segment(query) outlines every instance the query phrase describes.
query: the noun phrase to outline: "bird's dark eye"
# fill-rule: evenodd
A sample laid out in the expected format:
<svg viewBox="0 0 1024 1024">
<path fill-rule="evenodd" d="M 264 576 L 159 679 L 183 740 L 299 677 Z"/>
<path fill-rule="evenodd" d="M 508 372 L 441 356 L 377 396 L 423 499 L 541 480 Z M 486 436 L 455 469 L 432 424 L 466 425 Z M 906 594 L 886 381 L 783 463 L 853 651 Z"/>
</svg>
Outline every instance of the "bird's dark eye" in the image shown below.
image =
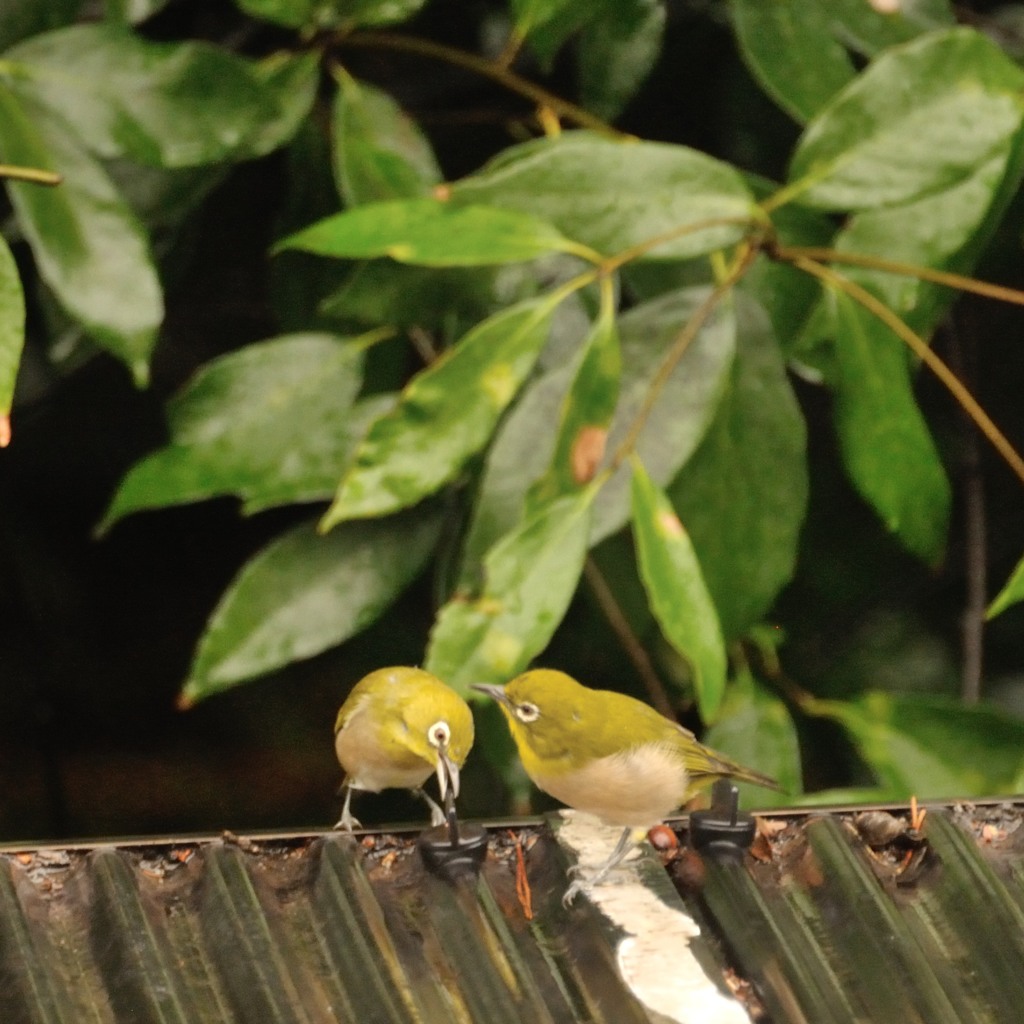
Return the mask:
<svg viewBox="0 0 1024 1024">
<path fill-rule="evenodd" d="M 524 723 L 530 723 L 536 721 L 540 716 L 540 711 L 536 704 L 529 702 L 523 702 L 515 705 L 515 713 L 517 718 Z"/>
<path fill-rule="evenodd" d="M 433 747 L 442 747 L 447 746 L 450 740 L 450 729 L 446 721 L 441 720 L 430 726 L 427 731 L 428 740 Z"/>
</svg>

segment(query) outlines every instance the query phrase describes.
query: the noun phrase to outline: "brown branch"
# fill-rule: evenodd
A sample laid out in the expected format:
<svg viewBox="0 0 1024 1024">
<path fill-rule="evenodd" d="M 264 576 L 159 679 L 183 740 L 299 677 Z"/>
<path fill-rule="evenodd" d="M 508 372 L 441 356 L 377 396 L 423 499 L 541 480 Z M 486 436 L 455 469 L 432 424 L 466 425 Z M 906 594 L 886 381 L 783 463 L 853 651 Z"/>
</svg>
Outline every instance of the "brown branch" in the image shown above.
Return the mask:
<svg viewBox="0 0 1024 1024">
<path fill-rule="evenodd" d="M 961 660 L 961 697 L 965 704 L 976 704 L 980 700 L 982 683 L 987 582 L 985 493 L 981 467 L 981 452 L 977 434 L 964 415 L 959 420 L 961 427 L 962 458 L 960 467 L 964 500 L 964 552 L 965 596 L 961 627 L 962 647 Z M 947 332 L 951 365 L 960 378 L 970 384 L 977 378 L 974 369 L 976 346 L 971 320 L 961 319 L 963 333 L 953 321 Z"/>
<path fill-rule="evenodd" d="M 642 681 L 652 704 L 667 717 L 675 719 L 675 712 L 666 690 L 645 648 L 636 635 L 621 609 L 611 589 L 592 556 L 588 556 L 584 564 L 584 576 L 598 605 Z"/>
<path fill-rule="evenodd" d="M 340 45 L 405 52 L 437 60 L 460 67 L 497 82 L 508 90 L 524 97 L 540 106 L 547 107 L 570 122 L 606 135 L 622 139 L 632 138 L 584 109 L 554 94 L 517 74 L 501 64 L 460 49 L 420 38 L 391 33 L 363 31 L 339 36 L 333 41 Z"/>
<path fill-rule="evenodd" d="M 947 388 L 966 413 L 996 449 L 1020 480 L 1024 483 L 1024 460 L 980 405 L 967 388 L 925 341 L 916 334 L 906 323 L 883 302 L 860 285 L 827 267 L 805 257 L 798 257 L 789 261 L 791 265 L 808 273 L 852 298 L 886 325 L 919 357 Z"/>
<path fill-rule="evenodd" d="M 787 262 L 794 262 L 801 257 L 821 263 L 839 263 L 911 277 L 963 291 L 1015 304 L 1024 305 L 1024 291 L 994 284 L 958 274 L 913 264 L 890 260 L 873 255 L 840 251 L 830 248 L 778 246 L 766 249 L 773 258 Z"/>
</svg>

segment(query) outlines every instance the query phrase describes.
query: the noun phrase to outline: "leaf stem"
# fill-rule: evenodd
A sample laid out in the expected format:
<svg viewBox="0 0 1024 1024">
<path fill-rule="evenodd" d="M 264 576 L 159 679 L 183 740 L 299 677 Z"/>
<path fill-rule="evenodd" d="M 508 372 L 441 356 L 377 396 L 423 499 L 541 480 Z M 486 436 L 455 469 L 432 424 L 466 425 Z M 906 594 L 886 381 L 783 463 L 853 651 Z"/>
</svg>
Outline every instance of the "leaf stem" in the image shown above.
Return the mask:
<svg viewBox="0 0 1024 1024">
<path fill-rule="evenodd" d="M 59 173 L 37 168 L 5 164 L 0 164 L 0 178 L 22 181 L 49 186 L 59 185 L 63 179 Z"/>
<path fill-rule="evenodd" d="M 615 472 L 632 453 L 658 399 L 687 349 L 726 295 L 745 274 L 752 264 L 759 250 L 753 247 L 746 247 L 742 259 L 737 261 L 726 276 L 720 281 L 700 304 L 680 331 L 654 376 L 641 404 L 624 437 L 612 457 L 606 472 L 610 474 Z"/>
<path fill-rule="evenodd" d="M 762 222 L 749 216 L 723 216 L 696 221 L 681 225 L 630 246 L 603 260 L 600 265 L 606 274 L 612 272 L 628 262 L 643 256 L 663 245 L 689 234 L 722 226 L 744 226 L 758 228 L 763 226 Z"/>
<path fill-rule="evenodd" d="M 968 389 L 926 342 L 883 302 L 863 287 L 824 265 L 801 255 L 787 261 L 793 266 L 817 278 L 829 286 L 843 292 L 875 316 L 899 337 L 928 367 L 945 386 L 1022 482 L 1024 482 L 1024 460 L 979 404 Z"/>
<path fill-rule="evenodd" d="M 632 138 L 577 105 L 558 96 L 513 72 L 501 63 L 489 60 L 455 47 L 416 37 L 384 32 L 363 31 L 336 37 L 334 41 L 339 45 L 383 49 L 410 53 L 438 60 L 460 67 L 497 82 L 508 90 L 524 97 L 541 106 L 549 108 L 568 121 L 611 137 L 622 139 Z"/>
<path fill-rule="evenodd" d="M 952 288 L 1015 304 L 1024 305 L 1024 291 L 994 284 L 954 273 L 866 254 L 839 251 L 834 249 L 820 247 L 778 246 L 769 250 L 772 258 L 792 263 L 796 258 L 805 258 L 821 263 L 842 263 L 916 278 Z"/>
</svg>

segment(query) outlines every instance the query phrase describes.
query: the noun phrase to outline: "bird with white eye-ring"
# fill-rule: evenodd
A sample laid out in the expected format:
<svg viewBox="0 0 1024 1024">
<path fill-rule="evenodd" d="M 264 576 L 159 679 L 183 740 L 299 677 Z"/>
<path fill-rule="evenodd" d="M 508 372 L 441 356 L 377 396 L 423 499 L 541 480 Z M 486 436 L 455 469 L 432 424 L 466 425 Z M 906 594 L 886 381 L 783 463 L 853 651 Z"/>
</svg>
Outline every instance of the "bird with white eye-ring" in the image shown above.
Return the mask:
<svg viewBox="0 0 1024 1024">
<path fill-rule="evenodd" d="M 561 671 L 534 669 L 518 676 L 506 685 L 475 684 L 471 687 L 497 700 L 508 724 L 526 774 L 542 790 L 571 807 L 592 814 L 605 823 L 624 829 L 611 855 L 590 878 L 573 880 L 562 899 L 564 903 L 602 883 L 649 829 L 687 801 L 697 789 L 719 778 L 735 779 L 778 790 L 776 781 L 702 745 L 689 731 L 638 700 L 618 692 L 589 689 Z"/>
<path fill-rule="evenodd" d="M 460 771 L 474 740 L 473 716 L 466 702 L 435 676 L 417 668 L 392 667 L 373 671 L 358 682 L 340 709 L 335 724 L 335 751 L 345 774 L 342 786 L 346 793 L 341 816 L 335 827 L 349 831 L 361 825 L 350 811 L 352 790 L 378 792 L 387 788 L 407 788 L 429 805 L 432 826 L 445 823 L 445 811 L 421 788 L 432 773 L 436 774 L 442 801 L 459 796 Z"/>
</svg>

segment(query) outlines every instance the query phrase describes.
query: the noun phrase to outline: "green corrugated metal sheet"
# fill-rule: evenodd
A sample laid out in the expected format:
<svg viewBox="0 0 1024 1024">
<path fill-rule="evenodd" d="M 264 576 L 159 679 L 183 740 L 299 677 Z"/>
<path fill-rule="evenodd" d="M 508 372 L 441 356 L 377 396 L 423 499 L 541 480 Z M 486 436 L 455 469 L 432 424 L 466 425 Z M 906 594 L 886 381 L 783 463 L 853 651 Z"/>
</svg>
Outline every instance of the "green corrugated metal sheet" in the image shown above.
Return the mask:
<svg viewBox="0 0 1024 1024">
<path fill-rule="evenodd" d="M 931 808 L 921 834 L 910 829 L 905 811 L 772 814 L 751 854 L 719 862 L 684 851 L 663 855 L 668 871 L 651 852 L 567 911 L 560 903 L 570 861 L 598 857 L 617 836 L 576 817 L 492 829 L 483 872 L 452 884 L 425 870 L 411 833 L 204 838 L 0 852 L 0 1023 L 5 1024 L 180 1024 L 184 1022 L 357 1024 L 536 1024 L 771 1021 L 775 1024 L 1011 1022 L 1024 1015 L 1024 809 L 1020 804 Z M 526 869 L 531 898 L 517 888 L 517 843 Z M 726 983 L 753 994 L 737 1002 Z"/>
</svg>

